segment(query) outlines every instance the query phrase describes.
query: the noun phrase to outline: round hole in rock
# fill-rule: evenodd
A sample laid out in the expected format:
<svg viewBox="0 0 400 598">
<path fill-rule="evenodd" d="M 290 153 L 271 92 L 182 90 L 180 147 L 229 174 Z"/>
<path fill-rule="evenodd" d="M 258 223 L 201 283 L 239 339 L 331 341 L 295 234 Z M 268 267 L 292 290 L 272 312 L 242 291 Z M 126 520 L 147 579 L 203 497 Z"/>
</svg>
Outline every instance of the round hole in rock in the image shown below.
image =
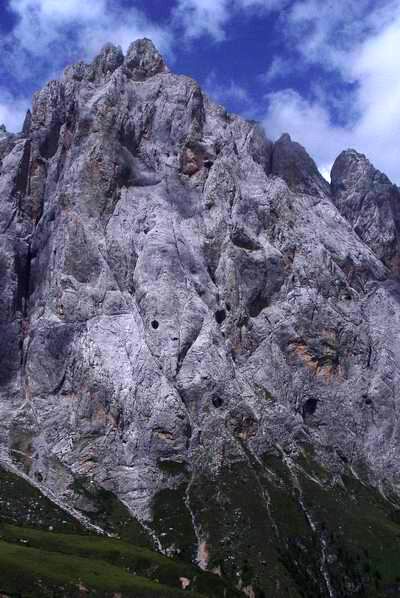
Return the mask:
<svg viewBox="0 0 400 598">
<path fill-rule="evenodd" d="M 365 403 L 367 405 L 372 405 L 372 399 L 370 398 L 366 398 Z"/>
<path fill-rule="evenodd" d="M 214 406 L 214 407 L 218 408 L 222 406 L 223 404 L 223 399 L 217 396 L 212 398 L 212 402 Z"/>
<path fill-rule="evenodd" d="M 226 313 L 224 309 L 220 309 L 215 312 L 215 318 L 218 324 L 222 324 L 226 317 Z"/>
<path fill-rule="evenodd" d="M 306 416 L 311 416 L 315 413 L 317 408 L 318 400 L 313 398 L 310 398 L 304 403 L 303 408 L 303 418 L 308 417 Z"/>
<path fill-rule="evenodd" d="M 159 322 L 157 320 L 153 320 L 151 323 L 152 328 L 156 330 L 157 329 L 159 328 Z"/>
</svg>

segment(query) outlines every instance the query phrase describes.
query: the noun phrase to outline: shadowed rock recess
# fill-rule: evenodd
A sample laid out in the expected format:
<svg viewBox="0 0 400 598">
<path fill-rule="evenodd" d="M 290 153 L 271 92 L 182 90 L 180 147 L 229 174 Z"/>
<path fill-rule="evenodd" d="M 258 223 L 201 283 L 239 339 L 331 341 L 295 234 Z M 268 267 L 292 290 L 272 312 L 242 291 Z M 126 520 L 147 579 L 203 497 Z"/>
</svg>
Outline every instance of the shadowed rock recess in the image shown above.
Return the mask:
<svg viewBox="0 0 400 598">
<path fill-rule="evenodd" d="M 67 68 L 61 81 L 52 81 L 36 94 L 20 135 L 0 134 L 0 457 L 3 467 L 29 481 L 86 526 L 90 523 L 139 545 L 142 535 L 153 549 L 213 572 L 218 589 L 197 596 L 297 597 L 400 596 L 400 395 L 400 198 L 398 188 L 353 149 L 343 152 L 333 165 L 331 186 L 321 176 L 305 150 L 286 135 L 272 144 L 257 124 L 230 114 L 210 100 L 191 77 L 172 75 L 150 40 L 137 40 L 124 56 L 120 49 L 108 44 L 90 66 L 82 63 Z M 0 519 L 35 528 L 35 518 L 7 514 L 2 507 Z M 120 596 L 176 595 L 167 593 L 131 593 L 115 584 Z M 8 589 L 0 550 L 0 592 Z"/>
</svg>

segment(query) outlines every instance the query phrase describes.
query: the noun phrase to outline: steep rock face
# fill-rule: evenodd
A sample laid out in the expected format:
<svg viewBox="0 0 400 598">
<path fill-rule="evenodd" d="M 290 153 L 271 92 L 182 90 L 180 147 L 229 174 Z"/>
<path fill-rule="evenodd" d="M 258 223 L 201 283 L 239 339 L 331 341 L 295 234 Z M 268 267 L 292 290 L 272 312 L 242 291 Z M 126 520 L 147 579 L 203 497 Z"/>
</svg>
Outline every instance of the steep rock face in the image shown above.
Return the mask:
<svg viewBox="0 0 400 598">
<path fill-rule="evenodd" d="M 318 196 L 323 195 L 329 195 L 329 185 L 319 172 L 315 163 L 300 144 L 291 140 L 290 136 L 286 133 L 274 144 L 272 154 L 271 173 L 276 175 L 284 179 L 290 189 L 297 192 L 310 194 Z"/>
<path fill-rule="evenodd" d="M 359 193 L 351 161 L 334 165 L 332 193 L 303 148 L 286 137 L 272 145 L 255 123 L 244 121 L 211 102 L 192 79 L 172 74 L 149 40 L 134 41 L 125 57 L 119 49 L 108 44 L 90 66 L 83 63 L 67 68 L 63 80 L 51 82 L 36 95 L 22 134 L 0 142 L 2 157 L 0 184 L 0 331 L 0 446 L 3 459 L 15 462 L 26 474 L 76 508 L 91 512 L 91 493 L 81 496 L 76 481 L 113 492 L 151 532 L 159 549 L 185 554 L 206 568 L 223 567 L 251 596 L 256 586 L 277 596 L 289 595 L 279 580 L 295 578 L 280 551 L 289 551 L 291 532 L 280 532 L 279 505 L 289 496 L 294 514 L 300 510 L 310 536 L 317 528 L 302 497 L 298 461 L 311 446 L 315 460 L 329 472 L 320 487 L 334 488 L 350 470 L 382 488 L 394 488 L 399 481 L 398 396 L 400 364 L 400 286 L 386 268 L 397 256 L 397 244 L 379 237 L 380 210 L 368 210 L 368 230 L 354 228 L 353 214 L 364 207 L 346 207 Z M 326 548 L 322 541 L 316 561 L 303 564 L 315 595 L 341 595 L 327 567 Z M 264 521 L 253 536 L 240 499 L 245 491 L 255 518 Z M 238 523 L 237 538 L 229 539 L 230 516 Z M 303 549 L 296 544 L 290 555 L 293 564 Z M 263 557 L 275 562 L 273 571 L 262 566 Z M 247 557 L 258 563 L 251 574 Z M 357 581 L 349 578 L 348 586 L 358 591 Z M 383 180 L 384 193 L 396 192 Z"/>
<path fill-rule="evenodd" d="M 339 210 L 351 224 L 357 234 L 374 252 L 392 272 L 398 275 L 400 271 L 399 258 L 400 241 L 399 237 L 400 225 L 400 194 L 398 188 L 382 173 L 375 169 L 365 156 L 353 150 L 348 150 L 341 153 L 334 163 L 331 174 L 332 180 L 332 198 Z"/>
</svg>

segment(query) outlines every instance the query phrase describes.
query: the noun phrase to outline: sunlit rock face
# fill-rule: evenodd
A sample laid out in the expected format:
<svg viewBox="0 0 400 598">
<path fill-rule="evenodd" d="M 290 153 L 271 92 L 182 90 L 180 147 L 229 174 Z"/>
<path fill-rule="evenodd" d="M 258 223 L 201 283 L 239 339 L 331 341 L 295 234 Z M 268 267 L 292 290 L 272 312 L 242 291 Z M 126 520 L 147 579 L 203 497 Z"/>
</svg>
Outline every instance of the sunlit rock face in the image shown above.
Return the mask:
<svg viewBox="0 0 400 598">
<path fill-rule="evenodd" d="M 348 150 L 341 153 L 336 160 L 332 169 L 332 194 L 334 203 L 351 224 L 357 234 L 395 275 L 400 274 L 400 194 L 398 188 L 382 173 L 375 169 L 365 156 L 353 150 Z"/>
<path fill-rule="evenodd" d="M 80 63 L 66 69 L 64 76 L 36 94 L 21 135 L 0 134 L 0 447 L 2 458 L 13 462 L 32 479 L 77 509 L 90 510 L 90 493 L 83 498 L 76 486 L 77 479 L 114 493 L 151 532 L 159 549 L 184 553 L 204 567 L 225 569 L 251 597 L 257 591 L 285 597 L 285 584 L 300 584 L 289 565 L 301 554 L 301 546 L 287 553 L 290 535 L 274 510 L 288 496 L 301 512 L 311 538 L 321 522 L 302 499 L 300 462 L 308 450 L 326 474 L 318 487 L 338 488 L 350 470 L 375 487 L 395 490 L 400 480 L 399 392 L 400 384 L 400 317 L 398 189 L 353 149 L 341 155 L 333 167 L 331 188 L 303 148 L 286 135 L 273 144 L 256 123 L 238 118 L 212 102 L 191 78 L 172 74 L 150 40 L 137 40 L 124 57 L 120 49 L 108 44 L 90 65 Z M 304 576 L 311 569 L 315 593 L 340 595 L 322 539 L 315 559 L 304 563 Z M 237 513 L 237 536 L 230 538 L 225 519 Z M 260 536 L 244 541 L 253 525 Z M 269 521 L 265 531 L 254 521 Z M 349 578 L 348 587 L 357 589 L 357 582 Z"/>
</svg>

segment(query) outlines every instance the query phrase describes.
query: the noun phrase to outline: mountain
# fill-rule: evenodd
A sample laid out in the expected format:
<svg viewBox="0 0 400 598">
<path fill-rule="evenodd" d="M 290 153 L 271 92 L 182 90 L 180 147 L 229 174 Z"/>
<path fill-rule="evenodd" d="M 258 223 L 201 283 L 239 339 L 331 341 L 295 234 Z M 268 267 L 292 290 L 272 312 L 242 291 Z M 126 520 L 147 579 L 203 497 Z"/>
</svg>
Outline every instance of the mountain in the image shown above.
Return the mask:
<svg viewBox="0 0 400 598">
<path fill-rule="evenodd" d="M 120 49 L 108 44 L 90 65 L 82 63 L 67 68 L 61 81 L 51 81 L 34 96 L 32 113 L 28 113 L 21 134 L 0 136 L 0 463 L 69 513 L 81 530 L 89 526 L 173 557 L 172 563 L 191 563 L 214 574 L 215 593 L 223 582 L 225 596 L 236 596 L 239 590 L 250 598 L 380 596 L 400 595 L 400 466 L 399 399 L 400 376 L 399 189 L 355 150 L 344 151 L 333 165 L 331 185 L 325 181 L 305 149 L 286 135 L 271 143 L 257 123 L 246 121 L 212 102 L 191 78 L 172 74 L 150 40 L 135 40 L 125 57 Z M 24 505 L 17 516 L 1 513 L 6 526 L 18 524 L 32 535 L 37 523 L 26 518 Z M 113 596 L 148 596 L 122 587 L 116 578 Z M 0 590 L 12 594 L 7 585 L 7 571 L 0 566 Z"/>
</svg>

